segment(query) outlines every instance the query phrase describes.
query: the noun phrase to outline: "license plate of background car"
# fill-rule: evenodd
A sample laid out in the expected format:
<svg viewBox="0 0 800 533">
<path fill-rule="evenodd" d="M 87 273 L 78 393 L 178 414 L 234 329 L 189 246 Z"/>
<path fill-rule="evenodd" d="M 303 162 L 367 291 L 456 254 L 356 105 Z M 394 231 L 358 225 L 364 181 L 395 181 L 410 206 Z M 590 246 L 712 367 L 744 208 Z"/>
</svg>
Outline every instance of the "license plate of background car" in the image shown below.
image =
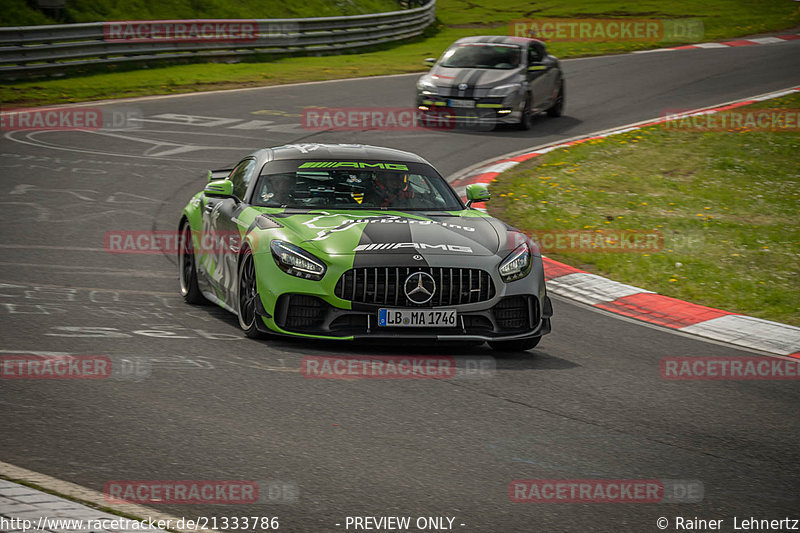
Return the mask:
<svg viewBox="0 0 800 533">
<path fill-rule="evenodd" d="M 449 100 L 449 107 L 460 108 L 475 108 L 475 101 L 471 100 L 464 100 L 453 99 Z"/>
<path fill-rule="evenodd" d="M 421 309 L 417 310 L 401 309 L 394 309 L 380 308 L 378 315 L 378 325 L 384 327 L 455 327 L 457 316 L 455 309 Z"/>
</svg>

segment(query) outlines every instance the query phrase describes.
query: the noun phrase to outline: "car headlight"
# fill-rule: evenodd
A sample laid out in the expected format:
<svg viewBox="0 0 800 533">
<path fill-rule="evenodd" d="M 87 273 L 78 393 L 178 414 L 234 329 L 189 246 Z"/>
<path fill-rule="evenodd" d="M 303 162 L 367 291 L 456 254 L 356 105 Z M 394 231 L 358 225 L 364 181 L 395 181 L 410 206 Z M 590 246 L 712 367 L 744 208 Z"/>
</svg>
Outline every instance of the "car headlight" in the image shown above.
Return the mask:
<svg viewBox="0 0 800 533">
<path fill-rule="evenodd" d="M 496 87 L 490 89 L 487 96 L 490 97 L 504 97 L 513 94 L 519 90 L 521 86 L 518 82 L 513 84 L 504 85 Z"/>
<path fill-rule="evenodd" d="M 503 260 L 499 267 L 499 272 L 504 282 L 509 282 L 517 280 L 527 276 L 531 269 L 531 254 L 530 249 L 527 243 L 524 243 L 519 246 Z"/>
<path fill-rule="evenodd" d="M 288 274 L 305 279 L 318 280 L 322 279 L 326 271 L 326 267 L 323 262 L 309 253 L 292 244 L 278 240 L 273 240 L 270 245 L 271 251 L 274 259 L 279 268 Z"/>
<path fill-rule="evenodd" d="M 417 89 L 424 95 L 438 95 L 438 87 L 428 78 L 422 77 L 417 83 Z"/>
</svg>

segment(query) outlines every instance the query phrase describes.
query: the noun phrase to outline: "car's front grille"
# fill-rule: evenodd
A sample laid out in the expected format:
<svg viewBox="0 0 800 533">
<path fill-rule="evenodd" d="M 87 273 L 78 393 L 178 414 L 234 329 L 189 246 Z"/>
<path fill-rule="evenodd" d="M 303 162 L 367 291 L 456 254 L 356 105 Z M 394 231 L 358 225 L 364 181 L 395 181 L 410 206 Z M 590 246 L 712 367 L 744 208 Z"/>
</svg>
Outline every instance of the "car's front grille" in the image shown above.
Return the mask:
<svg viewBox="0 0 800 533">
<path fill-rule="evenodd" d="M 438 91 L 438 96 L 457 98 L 483 98 L 488 96 L 490 89 L 488 88 L 481 88 L 469 87 L 464 91 L 460 91 L 457 86 L 453 86 L 449 87 L 440 87 Z"/>
<path fill-rule="evenodd" d="M 420 307 L 407 298 L 404 291 L 404 284 L 409 275 L 416 272 L 426 272 L 432 276 L 436 284 L 436 289 L 431 300 L 421 305 L 426 307 L 445 306 L 482 302 L 491 299 L 496 292 L 490 275 L 481 269 L 434 267 L 364 267 L 349 270 L 342 275 L 335 288 L 335 296 L 352 302 L 382 305 L 407 306 Z"/>
</svg>

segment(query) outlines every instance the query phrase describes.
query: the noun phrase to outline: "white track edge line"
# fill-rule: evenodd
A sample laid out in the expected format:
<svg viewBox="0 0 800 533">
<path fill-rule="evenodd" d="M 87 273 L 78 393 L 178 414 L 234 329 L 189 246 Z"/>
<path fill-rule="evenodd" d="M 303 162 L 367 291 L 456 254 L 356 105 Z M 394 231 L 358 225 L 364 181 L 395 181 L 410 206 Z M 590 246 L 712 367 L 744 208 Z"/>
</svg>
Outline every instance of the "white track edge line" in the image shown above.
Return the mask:
<svg viewBox="0 0 800 533">
<path fill-rule="evenodd" d="M 178 518 L 151 508 L 135 504 L 117 504 L 108 502 L 102 493 L 76 484 L 58 479 L 53 477 L 0 461 L 0 473 L 12 481 L 23 481 L 40 487 L 57 495 L 65 497 L 78 503 L 86 504 L 94 508 L 109 509 L 119 514 L 135 516 L 143 520 L 151 518 L 155 521 L 162 520 L 169 520 L 177 524 Z M 181 533 L 214 532 L 214 530 L 206 529 L 188 530 L 172 529 Z"/>
</svg>

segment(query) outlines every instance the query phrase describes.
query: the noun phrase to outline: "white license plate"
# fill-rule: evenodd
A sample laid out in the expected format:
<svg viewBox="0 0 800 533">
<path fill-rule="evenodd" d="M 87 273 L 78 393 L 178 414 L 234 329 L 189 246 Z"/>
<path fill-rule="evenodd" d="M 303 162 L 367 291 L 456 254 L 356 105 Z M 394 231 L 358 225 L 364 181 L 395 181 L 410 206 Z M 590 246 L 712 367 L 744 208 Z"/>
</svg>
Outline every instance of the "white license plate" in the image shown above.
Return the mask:
<svg viewBox="0 0 800 533">
<path fill-rule="evenodd" d="M 394 309 L 381 308 L 378 314 L 378 325 L 386 327 L 456 327 L 456 310 L 452 309 L 426 309 L 422 310 Z"/>
<path fill-rule="evenodd" d="M 475 108 L 475 100 L 466 100 L 450 99 L 449 102 L 449 106 L 455 108 Z"/>
</svg>

